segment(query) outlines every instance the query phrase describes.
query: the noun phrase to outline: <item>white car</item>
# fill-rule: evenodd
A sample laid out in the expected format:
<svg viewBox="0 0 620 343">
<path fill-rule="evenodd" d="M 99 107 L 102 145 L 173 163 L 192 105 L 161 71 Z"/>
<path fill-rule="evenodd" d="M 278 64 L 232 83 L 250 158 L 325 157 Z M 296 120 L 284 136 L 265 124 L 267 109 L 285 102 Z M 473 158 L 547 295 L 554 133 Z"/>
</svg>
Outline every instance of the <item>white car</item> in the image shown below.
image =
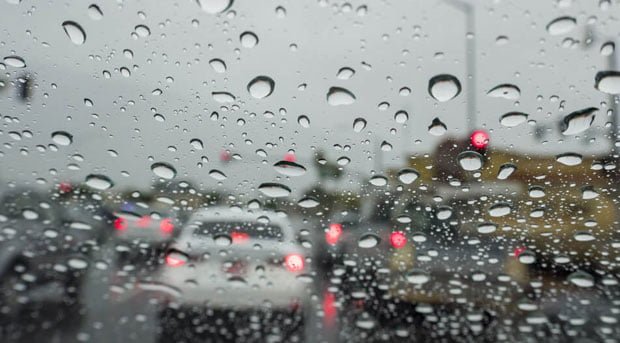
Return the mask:
<svg viewBox="0 0 620 343">
<path fill-rule="evenodd" d="M 309 297 L 312 292 L 312 281 L 302 247 L 295 242 L 294 230 L 289 220 L 274 212 L 261 211 L 251 212 L 218 207 L 200 210 L 192 215 L 165 256 L 165 264 L 155 279 L 173 289 L 166 307 L 161 314 L 162 341 L 192 341 L 216 336 L 223 340 L 249 340 L 267 335 L 272 341 L 302 341 L 310 323 L 311 313 Z"/>
</svg>

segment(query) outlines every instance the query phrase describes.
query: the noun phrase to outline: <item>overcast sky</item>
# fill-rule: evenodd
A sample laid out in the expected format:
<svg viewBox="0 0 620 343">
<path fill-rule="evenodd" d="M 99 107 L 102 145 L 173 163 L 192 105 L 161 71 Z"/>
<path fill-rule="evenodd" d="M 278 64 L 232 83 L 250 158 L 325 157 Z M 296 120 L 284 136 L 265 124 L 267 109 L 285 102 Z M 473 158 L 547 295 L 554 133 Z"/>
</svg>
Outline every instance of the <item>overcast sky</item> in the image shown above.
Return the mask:
<svg viewBox="0 0 620 343">
<path fill-rule="evenodd" d="M 33 75 L 37 86 L 28 105 L 15 101 L 13 88 L 0 93 L 2 157 L 1 182 L 33 183 L 39 177 L 51 183 L 66 180 L 82 181 L 88 173 L 105 174 L 115 182 L 117 188 L 148 186 L 154 178 L 149 166 L 156 161 L 174 164 L 180 179 L 191 179 L 209 189 L 219 182 L 208 176 L 209 169 L 219 169 L 229 177 L 218 186 L 253 195 L 259 183 L 280 181 L 299 191 L 316 181 L 313 171 L 292 181 L 278 175 L 271 166 L 293 148 L 301 164 L 309 165 L 315 150 L 325 150 L 332 161 L 343 155 L 353 160 L 346 168 L 355 176 L 345 179 L 353 184 L 373 170 L 378 145 L 387 140 L 394 148 L 382 154 L 382 166 L 402 166 L 405 155 L 432 152 L 440 138 L 467 135 L 467 99 L 474 95 L 477 101 L 477 127 L 492 131 L 492 146 L 513 149 L 529 154 L 552 155 L 564 152 L 603 154 L 611 149 L 604 125 L 609 121 L 602 103 L 608 98 L 594 88 L 594 74 L 606 68 L 607 58 L 599 54 L 603 42 L 619 38 L 618 2 L 606 9 L 594 1 L 476 1 L 474 40 L 477 70 L 473 77 L 477 88 L 468 89 L 465 53 L 467 35 L 464 12 L 444 1 L 235 1 L 227 12 L 216 15 L 203 12 L 196 1 L 97 1 L 104 16 L 97 20 L 89 16 L 88 2 L 24 1 L 16 5 L 1 0 L 0 11 L 3 23 L 0 46 L 1 57 L 17 55 L 24 59 L 25 69 L 6 65 L 3 78 L 13 81 L 25 72 Z M 590 130 L 573 138 L 559 134 L 558 121 L 570 112 L 592 106 L 601 108 Z M 460 95 L 447 102 L 436 102 L 427 91 L 429 79 L 438 74 L 453 74 L 464 88 Z M 267 75 L 275 81 L 274 93 L 263 99 L 253 99 L 246 88 L 250 80 L 259 75 Z M 357 99 L 352 105 L 331 106 L 325 98 L 329 87 L 347 88 Z M 487 90 L 504 83 L 516 84 L 522 91 L 518 101 L 486 96 Z M 578 24 L 564 35 L 550 35 L 546 29 L 548 23 L 561 16 L 573 16 Z M 528 113 L 531 122 L 512 128 L 501 127 L 499 117 L 510 110 Z M 87 34 L 83 45 L 73 44 L 61 26 L 64 21 L 76 21 Z M 73 135 L 73 143 L 53 151 L 49 147 L 54 131 L 66 131 Z M 436 116 L 449 128 L 443 137 L 429 135 L 428 127 Z M 223 148 L 242 155 L 243 161 L 224 165 L 218 159 Z M 247 30 L 259 37 L 257 46 L 243 47 L 238 37 Z M 236 97 L 233 103 L 220 104 L 211 96 L 212 92 L 228 92 Z M 217 74 L 208 62 L 215 58 L 225 61 L 226 72 Z M 369 123 L 362 133 L 353 132 L 353 121 L 360 116 Z M 342 67 L 354 68 L 355 74 L 347 81 L 336 77 Z M 394 113 L 405 109 L 410 117 L 404 125 L 394 121 Z M 587 23 L 596 33 L 589 47 L 584 43 Z M 151 35 L 144 37 L 134 34 L 138 25 L 148 26 Z M 189 141 L 197 137 L 204 142 L 204 150 L 195 150 Z M 297 122 L 300 115 L 308 116 L 311 125 L 306 129 Z M 533 134 L 537 127 L 551 130 L 539 140 Z M 17 140 L 10 132 L 22 133 L 26 129 L 34 135 Z M 402 86 L 412 89 L 409 96 L 398 95 Z M 128 78 L 121 75 L 122 66 L 132 71 Z M 255 154 L 258 149 L 266 150 L 266 159 Z M 93 107 L 86 107 L 83 99 L 92 99 Z M 384 111 L 378 107 L 383 101 L 390 105 Z M 155 120 L 155 113 L 165 117 L 165 122 Z M 264 116 L 267 110 L 275 114 L 272 119 Z M 37 145 L 47 146 L 46 151 L 37 151 Z M 58 171 L 58 176 L 50 175 L 50 168 Z M 216 120 L 211 119 L 213 111 L 219 114 Z M 123 50 L 132 50 L 132 59 Z M 161 96 L 151 93 L 161 88 Z M 281 5 L 286 13 L 275 11 Z M 117 151 L 115 158 L 107 150 Z"/>
</svg>

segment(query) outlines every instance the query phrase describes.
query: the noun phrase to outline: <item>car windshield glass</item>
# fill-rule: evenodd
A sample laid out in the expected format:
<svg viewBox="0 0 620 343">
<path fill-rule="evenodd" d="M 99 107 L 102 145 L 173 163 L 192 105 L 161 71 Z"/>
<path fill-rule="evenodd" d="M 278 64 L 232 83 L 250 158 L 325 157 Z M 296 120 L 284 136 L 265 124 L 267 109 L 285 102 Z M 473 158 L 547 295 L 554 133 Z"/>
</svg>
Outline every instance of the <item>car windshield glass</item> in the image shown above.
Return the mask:
<svg viewBox="0 0 620 343">
<path fill-rule="evenodd" d="M 258 239 L 265 239 L 269 240 L 278 239 L 282 239 L 282 233 L 279 227 L 271 224 L 263 224 L 248 222 L 233 222 L 216 221 L 212 222 L 201 222 L 193 231 L 192 236 L 201 239 L 208 237 L 214 238 L 223 235 L 231 237 L 233 241 L 237 240 Z"/>
</svg>

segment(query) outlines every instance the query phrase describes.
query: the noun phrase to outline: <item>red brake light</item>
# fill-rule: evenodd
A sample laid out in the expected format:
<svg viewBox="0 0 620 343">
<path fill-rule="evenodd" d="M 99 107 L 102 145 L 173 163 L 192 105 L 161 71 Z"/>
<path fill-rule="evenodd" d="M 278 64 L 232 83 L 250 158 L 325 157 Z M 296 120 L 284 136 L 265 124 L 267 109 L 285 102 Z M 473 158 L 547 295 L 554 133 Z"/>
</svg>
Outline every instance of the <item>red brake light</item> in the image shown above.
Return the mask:
<svg viewBox="0 0 620 343">
<path fill-rule="evenodd" d="M 248 234 L 243 232 L 238 232 L 236 231 L 231 233 L 232 242 L 235 243 L 243 243 L 249 240 L 249 236 Z"/>
<path fill-rule="evenodd" d="M 117 230 L 122 230 L 126 229 L 127 225 L 126 220 L 122 218 L 116 218 L 113 223 L 114 228 Z"/>
<path fill-rule="evenodd" d="M 397 249 L 403 248 L 406 244 L 407 243 L 407 239 L 404 233 L 400 231 L 396 231 L 391 233 L 390 238 L 390 242 L 393 247 Z"/>
<path fill-rule="evenodd" d="M 472 145 L 477 149 L 481 149 L 486 148 L 489 142 L 489 138 L 490 138 L 488 133 L 482 130 L 476 130 L 471 134 L 470 139 Z"/>
<path fill-rule="evenodd" d="M 330 224 L 328 229 L 325 235 L 326 242 L 331 245 L 335 245 L 338 241 L 342 233 L 342 225 L 337 223 L 333 223 L 331 224 Z"/>
<path fill-rule="evenodd" d="M 182 266 L 183 265 L 187 262 L 188 258 L 184 255 L 178 252 L 172 252 L 168 254 L 167 254 L 165 258 L 165 262 L 167 266 L 174 267 Z"/>
<path fill-rule="evenodd" d="M 526 249 L 526 247 L 522 246 L 518 247 L 516 247 L 513 252 L 515 257 L 518 258 L 522 252 L 523 253 Z"/>
<path fill-rule="evenodd" d="M 160 221 L 160 231 L 161 229 L 162 233 L 169 234 L 174 230 L 174 224 L 173 224 L 171 219 L 169 218 L 165 218 Z"/>
<path fill-rule="evenodd" d="M 285 257 L 284 263 L 286 268 L 286 269 L 290 271 L 291 272 L 298 272 L 303 270 L 304 268 L 304 260 L 302 256 L 298 254 L 290 254 Z"/>
</svg>

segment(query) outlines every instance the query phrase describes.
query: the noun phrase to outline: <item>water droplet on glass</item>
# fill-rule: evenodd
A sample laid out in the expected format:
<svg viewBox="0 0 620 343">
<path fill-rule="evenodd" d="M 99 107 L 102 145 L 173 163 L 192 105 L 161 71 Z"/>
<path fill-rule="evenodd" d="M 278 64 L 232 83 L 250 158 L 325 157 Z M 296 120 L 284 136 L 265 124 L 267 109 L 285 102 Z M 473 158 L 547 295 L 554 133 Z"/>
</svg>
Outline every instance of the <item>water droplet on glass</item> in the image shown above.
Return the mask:
<svg viewBox="0 0 620 343">
<path fill-rule="evenodd" d="M 298 205 L 303 208 L 313 208 L 319 205 L 320 204 L 318 200 L 316 198 L 310 197 L 306 197 L 298 201 Z"/>
<path fill-rule="evenodd" d="M 595 88 L 600 91 L 607 94 L 620 94 L 620 71 L 601 71 L 596 74 L 595 79 Z"/>
<path fill-rule="evenodd" d="M 576 232 L 573 237 L 575 240 L 576 241 L 583 242 L 587 242 L 592 241 L 596 239 L 590 232 L 584 231 L 578 231 L 580 232 Z"/>
<path fill-rule="evenodd" d="M 439 207 L 438 208 L 436 214 L 437 219 L 442 220 L 446 220 L 450 218 L 452 216 L 453 210 L 451 207 L 447 206 L 441 206 Z"/>
<path fill-rule="evenodd" d="M 511 112 L 504 114 L 500 119 L 500 124 L 506 127 L 514 127 L 519 125 L 527 121 L 528 118 L 528 114 L 520 112 Z"/>
<path fill-rule="evenodd" d="M 431 124 L 428 128 L 428 131 L 431 135 L 436 136 L 440 136 L 444 135 L 447 131 L 447 126 L 438 118 L 434 118 Z"/>
<path fill-rule="evenodd" d="M 509 163 L 508 163 L 501 165 L 497 176 L 497 179 L 504 180 L 506 179 L 515 172 L 517 168 L 516 165 Z"/>
<path fill-rule="evenodd" d="M 508 99 L 509 100 L 518 100 L 520 96 L 520 90 L 517 86 L 510 84 L 502 84 L 495 87 L 488 91 L 487 96 L 491 97 Z"/>
<path fill-rule="evenodd" d="M 288 196 L 291 192 L 291 189 L 284 185 L 277 183 L 262 183 L 258 188 L 263 194 L 269 197 L 284 197 Z"/>
<path fill-rule="evenodd" d="M 204 147 L 203 142 L 199 139 L 195 138 L 190 140 L 190 143 L 194 149 L 198 150 L 202 150 Z"/>
<path fill-rule="evenodd" d="M 580 154 L 574 153 L 564 153 L 566 154 L 561 154 L 556 156 L 556 161 L 564 165 L 569 166 L 574 166 L 579 165 L 582 161 L 582 157 Z"/>
<path fill-rule="evenodd" d="M 149 36 L 150 34 L 151 33 L 149 28 L 145 25 L 141 25 L 143 24 L 139 25 L 136 25 L 134 29 L 136 33 L 139 37 L 144 37 L 142 38 Z"/>
<path fill-rule="evenodd" d="M 587 186 L 582 189 L 582 199 L 587 200 L 593 199 L 598 197 L 599 195 L 600 194 L 596 191 L 590 186 Z"/>
<path fill-rule="evenodd" d="M 209 61 L 210 66 L 212 67 L 214 71 L 218 73 L 222 73 L 226 72 L 227 67 L 224 61 L 220 59 L 213 59 Z"/>
<path fill-rule="evenodd" d="M 101 20 L 103 17 L 103 13 L 98 5 L 94 4 L 91 4 L 88 8 L 88 14 L 91 19 L 96 20 Z"/>
<path fill-rule="evenodd" d="M 228 178 L 227 177 L 223 172 L 214 169 L 209 172 L 209 176 L 218 181 L 222 181 Z"/>
<path fill-rule="evenodd" d="M 461 153 L 457 156 L 457 160 L 462 168 L 467 171 L 475 171 L 481 169 L 483 165 L 483 156 L 477 152 L 471 151 L 466 151 Z"/>
<path fill-rule="evenodd" d="M 489 209 L 489 214 L 493 217 L 499 217 L 504 216 L 510 214 L 511 210 L 511 206 L 507 203 L 499 203 L 492 205 Z"/>
<path fill-rule="evenodd" d="M 497 229 L 497 225 L 493 223 L 482 223 L 477 226 L 477 232 L 483 234 L 488 234 L 496 231 Z"/>
<path fill-rule="evenodd" d="M 282 160 L 274 164 L 274 169 L 279 173 L 283 175 L 296 177 L 297 176 L 303 176 L 306 172 L 306 168 L 301 165 L 294 162 Z"/>
<path fill-rule="evenodd" d="M 563 126 L 562 135 L 574 135 L 582 132 L 588 129 L 592 124 L 595 118 L 595 115 L 599 108 L 590 107 L 588 108 L 573 112 L 564 117 L 563 122 Z"/>
<path fill-rule="evenodd" d="M 370 233 L 369 233 L 362 235 L 358 240 L 358 246 L 362 248 L 372 248 L 378 245 L 381 240 L 376 234 Z"/>
<path fill-rule="evenodd" d="M 275 86 L 275 82 L 269 77 L 265 76 L 259 76 L 251 80 L 247 86 L 247 89 L 251 96 L 257 99 L 265 98 L 272 94 Z"/>
<path fill-rule="evenodd" d="M 340 69 L 337 74 L 337 78 L 343 80 L 347 80 L 351 78 L 355 74 L 355 70 L 351 68 L 347 67 L 344 67 Z"/>
<path fill-rule="evenodd" d="M 73 140 L 73 136 L 70 134 L 66 132 L 62 131 L 55 131 L 57 132 L 53 132 L 51 136 L 53 141 L 57 144 L 63 146 L 67 146 L 71 144 Z"/>
<path fill-rule="evenodd" d="M 235 101 L 235 96 L 230 93 L 226 92 L 212 92 L 212 96 L 215 101 L 219 103 L 230 103 Z"/>
<path fill-rule="evenodd" d="M 539 186 L 530 186 L 528 192 L 529 196 L 533 198 L 540 198 L 545 196 L 545 192 L 543 187 Z"/>
<path fill-rule="evenodd" d="M 22 57 L 16 56 L 6 56 L 8 57 L 4 57 L 4 63 L 9 66 L 16 68 L 22 68 L 26 67 L 26 64 Z"/>
<path fill-rule="evenodd" d="M 606 42 L 601 46 L 600 53 L 603 56 L 609 56 L 613 54 L 615 50 L 615 43 L 611 42 Z"/>
<path fill-rule="evenodd" d="M 69 38 L 73 44 L 80 45 L 84 44 L 86 39 L 86 35 L 84 31 L 80 25 L 75 22 L 71 21 L 66 21 L 61 24 L 66 34 Z"/>
<path fill-rule="evenodd" d="M 353 128 L 354 132 L 358 133 L 360 132 L 366 127 L 367 123 L 365 119 L 361 118 L 356 118 L 353 123 Z"/>
<path fill-rule="evenodd" d="M 568 33 L 574 29 L 576 25 L 576 19 L 568 16 L 563 16 L 565 17 L 560 17 L 553 20 L 546 26 L 546 29 L 550 35 L 563 35 Z"/>
<path fill-rule="evenodd" d="M 337 158 L 337 164 L 340 166 L 344 166 L 348 165 L 351 161 L 351 159 L 345 156 L 344 156 Z"/>
<path fill-rule="evenodd" d="M 378 175 L 377 176 L 373 176 L 369 181 L 372 185 L 382 187 L 382 186 L 386 186 L 388 181 L 386 177 Z"/>
<path fill-rule="evenodd" d="M 163 162 L 158 162 L 151 165 L 151 169 L 152 171 L 157 177 L 168 180 L 173 179 L 176 175 L 176 169 L 171 165 L 167 163 Z"/>
<path fill-rule="evenodd" d="M 70 258 L 67 263 L 68 266 L 73 269 L 84 269 L 88 267 L 88 263 L 86 260 L 79 258 Z"/>
<path fill-rule="evenodd" d="M 409 118 L 408 113 L 405 111 L 399 111 L 395 113 L 394 118 L 395 121 L 400 124 L 404 124 Z"/>
<path fill-rule="evenodd" d="M 346 105 L 354 104 L 356 98 L 353 93 L 352 93 L 346 89 L 338 87 L 331 87 L 327 94 L 327 103 L 333 106 Z"/>
<path fill-rule="evenodd" d="M 405 184 L 410 184 L 417 180 L 419 176 L 419 172 L 413 169 L 401 169 L 398 174 L 398 177 L 399 181 Z"/>
<path fill-rule="evenodd" d="M 534 252 L 528 250 L 524 250 L 526 251 L 523 251 L 518 255 L 518 259 L 520 263 L 530 265 L 528 264 L 532 264 L 537 261 L 536 260 L 536 256 Z"/>
<path fill-rule="evenodd" d="M 304 115 L 300 115 L 297 120 L 299 125 L 303 127 L 304 128 L 309 128 L 310 126 L 310 121 L 308 117 Z"/>
<path fill-rule="evenodd" d="M 424 284 L 430 281 L 430 277 L 429 274 L 421 270 L 417 269 L 413 269 L 405 275 L 407 282 L 411 284 L 418 285 Z"/>
<path fill-rule="evenodd" d="M 223 12 L 232 6 L 234 0 L 196 0 L 201 9 L 205 12 L 211 14 L 215 14 Z"/>
<path fill-rule="evenodd" d="M 461 91 L 461 85 L 458 79 L 452 75 L 446 74 L 443 74 L 432 77 L 429 81 L 428 87 L 428 91 L 431 96 L 438 101 L 443 102 L 449 101 L 459 95 Z"/>
<path fill-rule="evenodd" d="M 98 174 L 91 174 L 86 177 L 85 182 L 86 185 L 96 190 L 106 190 L 112 187 L 113 187 L 113 183 L 110 178 L 104 175 Z"/>
<path fill-rule="evenodd" d="M 242 46 L 246 48 L 252 48 L 257 45 L 259 41 L 257 36 L 252 32 L 248 31 L 244 32 L 240 35 L 240 41 Z"/>
<path fill-rule="evenodd" d="M 568 281 L 574 285 L 575 285 L 579 287 L 586 288 L 593 287 L 594 285 L 594 277 L 591 275 L 583 271 L 578 271 L 571 273 L 567 278 Z"/>
<path fill-rule="evenodd" d="M 227 234 L 218 234 L 214 236 L 214 243 L 219 246 L 229 246 L 231 245 L 233 241 L 231 237 Z"/>
</svg>

